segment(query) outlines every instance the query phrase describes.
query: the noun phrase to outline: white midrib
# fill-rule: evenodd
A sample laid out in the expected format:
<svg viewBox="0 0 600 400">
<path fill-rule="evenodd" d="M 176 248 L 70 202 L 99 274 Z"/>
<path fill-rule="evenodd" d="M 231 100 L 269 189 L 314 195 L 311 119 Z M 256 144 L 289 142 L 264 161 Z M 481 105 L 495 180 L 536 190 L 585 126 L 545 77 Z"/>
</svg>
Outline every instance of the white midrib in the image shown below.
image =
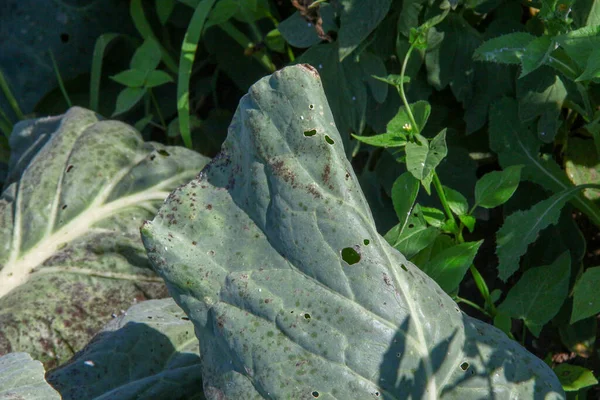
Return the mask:
<svg viewBox="0 0 600 400">
<path fill-rule="evenodd" d="M 42 240 L 22 257 L 14 259 L 10 259 L 0 272 L 0 298 L 15 288 L 25 283 L 33 270 L 51 256 L 63 245 L 72 241 L 88 232 L 95 223 L 130 206 L 136 206 L 142 203 L 155 200 L 164 200 L 171 192 L 159 190 L 153 191 L 143 191 L 130 196 L 124 197 L 104 205 L 97 206 L 93 203 L 89 208 L 60 229 Z"/>
</svg>

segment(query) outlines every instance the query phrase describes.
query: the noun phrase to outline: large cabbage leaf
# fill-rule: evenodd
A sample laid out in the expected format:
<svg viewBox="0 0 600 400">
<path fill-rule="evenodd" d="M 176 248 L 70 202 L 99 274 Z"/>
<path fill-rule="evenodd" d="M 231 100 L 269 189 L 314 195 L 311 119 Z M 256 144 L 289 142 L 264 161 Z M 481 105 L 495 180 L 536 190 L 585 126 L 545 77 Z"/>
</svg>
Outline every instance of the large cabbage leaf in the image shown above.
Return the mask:
<svg viewBox="0 0 600 400">
<path fill-rule="evenodd" d="M 562 390 L 551 368 L 495 328 L 465 315 L 438 285 L 377 234 L 371 213 L 344 151 L 316 69 L 304 64 L 283 69 L 257 82 L 241 100 L 221 152 L 195 180 L 173 191 L 154 219 L 143 225 L 142 236 L 151 261 L 167 283 L 170 292 L 194 323 L 203 358 L 204 395 L 211 399 L 292 398 L 385 399 L 431 398 L 564 398 Z"/>
<path fill-rule="evenodd" d="M 33 360 L 29 354 L 20 352 L 18 353 L 11 353 L 0 357 L 0 400 L 17 400 L 21 399 L 32 400 L 57 400 L 61 399 L 58 393 L 48 384 L 44 378 L 45 371 L 43 366 L 39 361 Z"/>
<path fill-rule="evenodd" d="M 72 107 L 64 116 L 18 123 L 11 137 L 11 146 L 15 149 L 9 173 L 10 184 L 0 196 L 0 354 L 16 351 L 26 351 L 50 368 L 67 360 L 85 345 L 106 322 L 136 301 L 167 296 L 163 282 L 152 270 L 139 236 L 139 227 L 144 220 L 152 216 L 169 193 L 177 186 L 190 180 L 207 162 L 206 158 L 190 150 L 144 142 L 138 132 L 128 125 L 115 121 L 101 121 L 92 111 Z"/>
<path fill-rule="evenodd" d="M 108 323 L 94 338 L 89 344 L 66 364 L 48 373 L 47 380 L 61 395 L 63 400 L 100 399 L 183 399 L 201 398 L 202 388 L 199 347 L 192 324 L 172 298 L 158 300 L 149 300 L 132 306 L 126 313 Z"/>
</svg>

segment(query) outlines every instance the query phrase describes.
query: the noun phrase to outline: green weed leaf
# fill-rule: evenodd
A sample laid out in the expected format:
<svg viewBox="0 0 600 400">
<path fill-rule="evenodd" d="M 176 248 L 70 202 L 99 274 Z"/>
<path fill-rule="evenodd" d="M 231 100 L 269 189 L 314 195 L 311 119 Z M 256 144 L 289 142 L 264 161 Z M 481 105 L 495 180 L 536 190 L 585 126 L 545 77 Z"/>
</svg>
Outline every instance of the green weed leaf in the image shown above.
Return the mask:
<svg viewBox="0 0 600 400">
<path fill-rule="evenodd" d="M 147 88 L 151 88 L 165 84 L 171 82 L 173 82 L 173 78 L 167 72 L 159 70 L 153 70 L 148 73 L 144 86 Z"/>
<path fill-rule="evenodd" d="M 457 289 L 470 265 L 472 264 L 477 252 L 484 240 L 476 242 L 468 242 L 455 245 L 442 251 L 436 255 L 421 267 L 424 272 L 437 282 L 446 293 L 451 293 Z"/>
<path fill-rule="evenodd" d="M 147 71 L 143 71 L 136 69 L 130 69 L 121 72 L 111 77 L 111 79 L 125 86 L 133 88 L 139 88 L 143 86 L 146 80 L 148 73 Z"/>
<path fill-rule="evenodd" d="M 136 105 L 142 98 L 146 92 L 146 88 L 136 87 L 127 87 L 120 92 L 117 98 L 115 110 L 112 115 L 113 117 L 119 115 L 128 111 Z"/>
<path fill-rule="evenodd" d="M 446 130 L 444 129 L 433 138 L 430 143 L 426 138 L 419 135 L 417 137 L 420 143 L 410 142 L 405 145 L 406 153 L 406 162 L 408 171 L 412 173 L 414 177 L 421 181 L 425 180 L 434 170 L 439 164 L 443 158 L 447 155 L 446 138 Z"/>
<path fill-rule="evenodd" d="M 430 225 L 439 228 L 441 228 L 446 220 L 446 216 L 443 211 L 436 208 L 430 207 L 421 206 L 422 215 L 425 222 Z"/>
<path fill-rule="evenodd" d="M 519 267 L 519 261 L 521 257 L 527 251 L 527 247 L 536 240 L 540 231 L 551 225 L 555 225 L 558 221 L 563 206 L 585 186 L 578 186 L 556 194 L 536 204 L 528 210 L 515 212 L 507 217 L 504 224 L 497 232 L 497 244 L 496 253 L 499 259 L 499 264 L 498 269 L 500 278 L 505 282 Z"/>
<path fill-rule="evenodd" d="M 509 64 L 519 64 L 526 51 L 527 47 L 535 38 L 533 35 L 523 32 L 515 32 L 494 38 L 487 41 L 477 48 L 473 54 L 473 59 L 477 61 L 482 61 Z"/>
<path fill-rule="evenodd" d="M 399 133 L 385 133 L 380 135 L 368 136 L 361 136 L 353 134 L 351 136 L 363 143 L 374 146 L 388 148 L 403 147 L 406 145 L 407 141 L 406 135 Z"/>
<path fill-rule="evenodd" d="M 545 35 L 540 37 L 537 37 L 529 42 L 526 47 L 524 53 L 521 58 L 522 68 L 519 78 L 522 78 L 536 70 L 547 62 L 551 53 L 554 49 L 554 42 L 550 36 Z"/>
<path fill-rule="evenodd" d="M 468 203 L 466 198 L 459 192 L 445 186 L 443 188 L 450 208 L 457 216 L 461 216 L 467 214 L 468 210 Z"/>
<path fill-rule="evenodd" d="M 576 137 L 570 137 L 568 141 L 568 145 L 564 154 L 564 165 L 566 174 L 571 182 L 576 185 L 595 183 L 600 183 L 600 159 L 594 145 L 593 140 Z M 600 191 L 592 189 L 587 189 L 582 193 L 586 198 L 596 202 L 600 197 Z"/>
<path fill-rule="evenodd" d="M 161 60 L 161 50 L 160 46 L 155 39 L 150 38 L 145 40 L 143 44 L 137 49 L 132 58 L 130 64 L 131 69 L 138 70 L 143 73 L 147 73 L 157 68 Z"/>
<path fill-rule="evenodd" d="M 419 191 L 419 181 L 414 178 L 412 174 L 405 172 L 397 178 L 392 187 L 392 200 L 395 212 L 398 217 L 400 232 L 404 229 L 412 210 Z"/>
<path fill-rule="evenodd" d="M 572 324 L 583 319 L 600 313 L 600 300 L 597 291 L 600 286 L 600 267 L 593 267 L 587 269 L 575 284 L 573 295 L 573 307 L 570 322 Z"/>
<path fill-rule="evenodd" d="M 421 208 L 417 203 L 414 207 L 407 221 L 403 226 L 399 224 L 395 226 L 386 233 L 385 238 L 388 243 L 403 254 L 409 259 L 434 242 L 436 238 L 440 235 L 441 230 L 433 226 L 428 228 Z"/>
<path fill-rule="evenodd" d="M 516 190 L 519 184 L 521 176 L 522 165 L 513 165 L 501 171 L 495 171 L 488 173 L 478 180 L 475 187 L 475 206 L 480 206 L 486 208 L 494 208 L 503 204 L 510 199 Z"/>
<path fill-rule="evenodd" d="M 384 82 L 388 84 L 396 87 L 400 87 L 403 84 L 409 83 L 410 81 L 410 77 L 406 76 L 402 77 L 400 75 L 394 74 L 389 74 L 385 77 L 375 76 L 372 77 L 380 81 Z"/>
<path fill-rule="evenodd" d="M 570 392 L 579 391 L 577 390 L 598 384 L 598 381 L 594 375 L 593 372 L 586 368 L 565 363 L 563 363 L 556 366 L 554 370 L 564 390 Z"/>
<path fill-rule="evenodd" d="M 600 48 L 600 25 L 596 25 L 594 26 L 587 26 L 556 37 L 555 39 L 566 52 L 572 60 L 574 60 L 580 68 L 582 70 L 586 69 L 590 56 Z"/>
<path fill-rule="evenodd" d="M 468 229 L 470 233 L 473 233 L 475 226 L 476 222 L 476 218 L 470 215 L 459 215 L 459 219 L 463 224 Z"/>
<path fill-rule="evenodd" d="M 568 294 L 571 260 L 569 253 L 565 252 L 550 265 L 531 268 L 525 271 L 520 279 L 509 291 L 505 299 L 499 306 L 498 310 L 514 318 L 523 320 L 533 334 L 538 338 L 540 329 L 557 314 Z"/>
<path fill-rule="evenodd" d="M 368 6 L 362 2 L 357 0 L 339 0 L 342 8 L 340 20 L 341 27 L 338 33 L 339 49 L 339 61 L 343 61 L 352 51 L 358 47 L 377 26 L 387 14 L 392 2 L 391 0 L 370 0 Z"/>
<path fill-rule="evenodd" d="M 410 132 L 415 133 L 420 133 L 426 124 L 431 113 L 431 106 L 427 101 L 421 100 L 409 105 L 415 120 L 418 126 L 414 128 L 411 124 L 411 121 L 404 105 L 400 107 L 397 114 L 389 121 L 386 128 L 387 132 L 397 132 L 406 133 Z"/>
<path fill-rule="evenodd" d="M 576 79 L 577 82 L 581 81 L 592 80 L 600 78 L 600 49 L 595 49 L 597 50 L 593 50 L 588 59 L 586 64 L 585 69 L 581 75 Z"/>
<path fill-rule="evenodd" d="M 175 6 L 176 2 L 175 0 L 155 0 L 155 6 L 156 12 L 159 18 L 160 23 L 164 26 L 168 20 Z"/>
</svg>

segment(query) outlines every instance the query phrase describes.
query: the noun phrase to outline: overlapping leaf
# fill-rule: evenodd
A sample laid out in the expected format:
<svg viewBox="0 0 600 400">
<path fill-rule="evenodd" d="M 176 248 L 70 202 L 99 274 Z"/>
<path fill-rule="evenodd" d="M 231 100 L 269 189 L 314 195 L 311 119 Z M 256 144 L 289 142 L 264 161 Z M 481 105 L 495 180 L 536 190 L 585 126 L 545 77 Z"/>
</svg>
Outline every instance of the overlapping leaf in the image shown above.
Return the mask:
<svg viewBox="0 0 600 400">
<path fill-rule="evenodd" d="M 203 357 L 204 392 L 208 398 L 386 398 L 491 397 L 509 394 L 513 397 L 532 397 L 533 393 L 550 398 L 562 398 L 561 389 L 548 367 L 493 327 L 467 317 L 433 281 L 391 247 L 378 235 L 369 209 L 345 154 L 316 70 L 306 65 L 285 68 L 259 81 L 241 101 L 220 154 L 195 180 L 173 192 L 154 219 L 142 228 L 143 240 L 155 267 L 165 279 L 175 299 L 194 322 Z"/>
<path fill-rule="evenodd" d="M 25 353 L 11 353 L 0 357 L 0 399 L 5 400 L 17 399 L 36 400 L 58 400 L 62 397 L 48 384 L 44 378 L 45 371 L 43 366 L 39 361 L 33 360 L 29 354 Z"/>
<path fill-rule="evenodd" d="M 17 125 L 11 139 L 15 152 L 11 161 L 10 183 L 0 198 L 0 338 L 0 353 L 25 350 L 45 363 L 47 367 L 60 364 L 85 345 L 96 331 L 115 313 L 130 306 L 132 301 L 165 296 L 166 291 L 162 282 L 152 271 L 139 238 L 139 227 L 142 221 L 152 215 L 173 188 L 190 179 L 207 162 L 206 158 L 186 149 L 145 142 L 132 127 L 116 121 L 100 121 L 94 112 L 74 107 L 61 117 L 28 121 Z"/>
</svg>

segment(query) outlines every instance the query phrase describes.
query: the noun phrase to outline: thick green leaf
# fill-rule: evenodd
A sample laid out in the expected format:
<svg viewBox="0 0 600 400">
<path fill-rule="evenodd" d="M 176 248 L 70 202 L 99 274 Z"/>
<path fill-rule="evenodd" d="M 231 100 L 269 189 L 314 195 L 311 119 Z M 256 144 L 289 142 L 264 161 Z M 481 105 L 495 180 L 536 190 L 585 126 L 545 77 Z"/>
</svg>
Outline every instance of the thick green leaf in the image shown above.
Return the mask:
<svg viewBox="0 0 600 400">
<path fill-rule="evenodd" d="M 383 19 L 386 15 L 392 2 L 391 0 L 372 0 L 367 3 L 357 0 L 338 0 L 342 8 L 340 20 L 341 25 L 338 33 L 339 51 L 339 60 L 343 61 L 352 51 L 358 47 L 377 26 Z"/>
<path fill-rule="evenodd" d="M 419 135 L 420 143 L 408 142 L 405 147 L 406 153 L 406 163 L 408 171 L 416 178 L 421 181 L 426 180 L 447 154 L 446 139 L 446 130 L 444 129 L 433 138 L 430 143 L 426 138 Z"/>
<path fill-rule="evenodd" d="M 552 192 L 557 193 L 573 187 L 573 184 L 569 181 L 564 172 L 552 158 L 544 155 L 540 157 L 539 153 L 541 144 L 527 127 L 519 122 L 517 105 L 514 99 L 504 98 L 494 104 L 490 113 L 489 135 L 490 139 L 490 148 L 498 154 L 501 167 L 505 169 L 512 165 L 523 165 L 522 179 L 536 183 Z M 572 199 L 572 203 L 589 217 L 595 224 L 600 226 L 600 213 L 595 205 L 581 194 L 577 194 Z"/>
<path fill-rule="evenodd" d="M 600 287 L 600 267 L 595 267 L 591 268 L 588 268 L 578 280 L 574 288 L 573 297 L 573 309 L 570 321 L 571 324 L 588 317 L 600 313 L 600 302 L 598 298 L 597 291 L 598 287 Z"/>
<path fill-rule="evenodd" d="M 29 354 L 25 353 L 10 353 L 0 356 L 0 399 L 5 400 L 17 399 L 30 400 L 60 400 L 61 396 L 48 384 L 44 378 L 45 371 L 43 366 L 39 361 L 33 360 Z"/>
<path fill-rule="evenodd" d="M 507 217 L 503 225 L 497 232 L 497 244 L 496 253 L 499 259 L 498 269 L 500 278 L 505 282 L 519 267 L 519 263 L 521 256 L 523 256 L 527 250 L 528 246 L 536 240 L 541 230 L 551 225 L 557 224 L 562 209 L 565 204 L 581 190 L 581 187 L 575 187 L 558 193 L 536 204 L 528 210 L 515 212 Z"/>
<path fill-rule="evenodd" d="M 513 33 L 504 35 L 488 40 L 476 49 L 473 55 L 474 60 L 508 64 L 519 64 L 523 57 L 529 44 L 536 38 L 532 35 L 525 32 L 515 32 Z"/>
<path fill-rule="evenodd" d="M 292 46 L 300 48 L 307 48 L 320 43 L 323 39 L 319 37 L 314 25 L 302 17 L 299 12 L 296 12 L 284 20 L 278 25 L 278 29 L 285 40 Z M 322 28 L 325 33 L 338 30 L 335 21 L 334 7 L 327 3 L 322 3 L 318 8 L 320 17 L 322 18 Z"/>
<path fill-rule="evenodd" d="M 562 363 L 555 367 L 554 371 L 558 377 L 565 391 L 577 391 L 580 389 L 598 384 L 598 380 L 594 376 L 593 372 L 585 368 L 579 366 Z"/>
<path fill-rule="evenodd" d="M 115 121 L 99 121 L 99 116 L 88 110 L 73 107 L 63 116 L 26 121 L 18 124 L 11 138 L 11 144 L 24 152 L 16 152 L 11 167 L 11 185 L 6 188 L 0 198 L 0 338 L 0 353 L 27 351 L 50 367 L 64 362 L 76 351 L 82 348 L 111 315 L 129 307 L 133 301 L 166 296 L 164 284 L 152 271 L 139 238 L 139 226 L 143 220 L 153 215 L 171 190 L 194 176 L 208 160 L 189 150 L 152 143 L 144 143 L 139 134 L 128 125 Z M 34 143 L 27 152 L 25 143 Z"/>
<path fill-rule="evenodd" d="M 426 275 L 378 236 L 371 214 L 343 148 L 318 75 L 309 65 L 290 66 L 260 80 L 241 101 L 220 154 L 198 177 L 171 194 L 153 221 L 142 226 L 142 238 L 155 268 L 168 283 L 171 293 L 193 322 L 201 346 L 205 394 L 210 398 L 316 398 L 395 398 L 496 397 L 509 392 L 518 397 L 562 398 L 562 390 L 550 369 L 499 330 L 462 314 L 455 303 Z M 318 133 L 308 137 L 303 132 L 314 128 Z M 313 104 L 314 111 L 300 112 Z"/>
<path fill-rule="evenodd" d="M 419 191 L 419 181 L 414 178 L 412 174 L 405 172 L 397 178 L 392 187 L 391 195 L 394 207 L 394 209 L 399 220 L 399 226 L 401 232 L 404 229 L 412 210 Z"/>
<path fill-rule="evenodd" d="M 565 252 L 550 265 L 531 268 L 525 271 L 521 278 L 509 291 L 505 299 L 497 309 L 513 318 L 522 319 L 535 336 L 539 336 L 539 329 L 557 314 L 568 294 L 571 260 L 568 252 Z"/>
<path fill-rule="evenodd" d="M 0 21 L 3 39 L 0 44 L 0 67 L 9 85 L 23 112 L 29 115 L 44 95 L 56 86 L 56 77 L 48 51 L 54 54 L 58 68 L 64 80 L 69 80 L 83 73 L 89 72 L 96 39 L 102 34 L 108 32 L 130 34 L 135 31 L 128 12 L 128 2 L 115 2 L 111 0 L 101 0 L 78 2 L 23 0 L 3 0 Z M 0 95 L 0 109 L 5 110 L 11 109 L 4 96 Z"/>
<path fill-rule="evenodd" d="M 424 272 L 437 282 L 446 293 L 451 293 L 457 289 L 465 274 L 473 262 L 479 248 L 483 242 L 483 240 L 476 242 L 468 242 L 455 245 L 442 251 L 436 255 L 421 267 Z"/>
<path fill-rule="evenodd" d="M 480 206 L 486 208 L 494 208 L 508 201 L 514 193 L 519 185 L 521 173 L 523 166 L 519 165 L 514 165 L 508 167 L 502 171 L 493 171 L 485 175 L 478 180 L 475 187 L 475 206 Z"/>
<path fill-rule="evenodd" d="M 92 340 L 89 344 L 66 364 L 49 372 L 47 376 L 48 381 L 61 395 L 63 400 L 98 399 L 133 399 L 137 398 L 170 399 L 183 399 L 192 398 L 202 392 L 202 382 L 199 349 L 199 344 L 195 336 L 193 324 L 170 297 L 163 300 L 148 300 L 133 306 L 124 314 L 108 323 Z"/>
<path fill-rule="evenodd" d="M 459 192 L 450 188 L 444 186 L 444 191 L 450 208 L 452 212 L 456 214 L 457 216 L 461 216 L 467 214 L 468 210 L 468 203 L 466 198 Z"/>
</svg>

